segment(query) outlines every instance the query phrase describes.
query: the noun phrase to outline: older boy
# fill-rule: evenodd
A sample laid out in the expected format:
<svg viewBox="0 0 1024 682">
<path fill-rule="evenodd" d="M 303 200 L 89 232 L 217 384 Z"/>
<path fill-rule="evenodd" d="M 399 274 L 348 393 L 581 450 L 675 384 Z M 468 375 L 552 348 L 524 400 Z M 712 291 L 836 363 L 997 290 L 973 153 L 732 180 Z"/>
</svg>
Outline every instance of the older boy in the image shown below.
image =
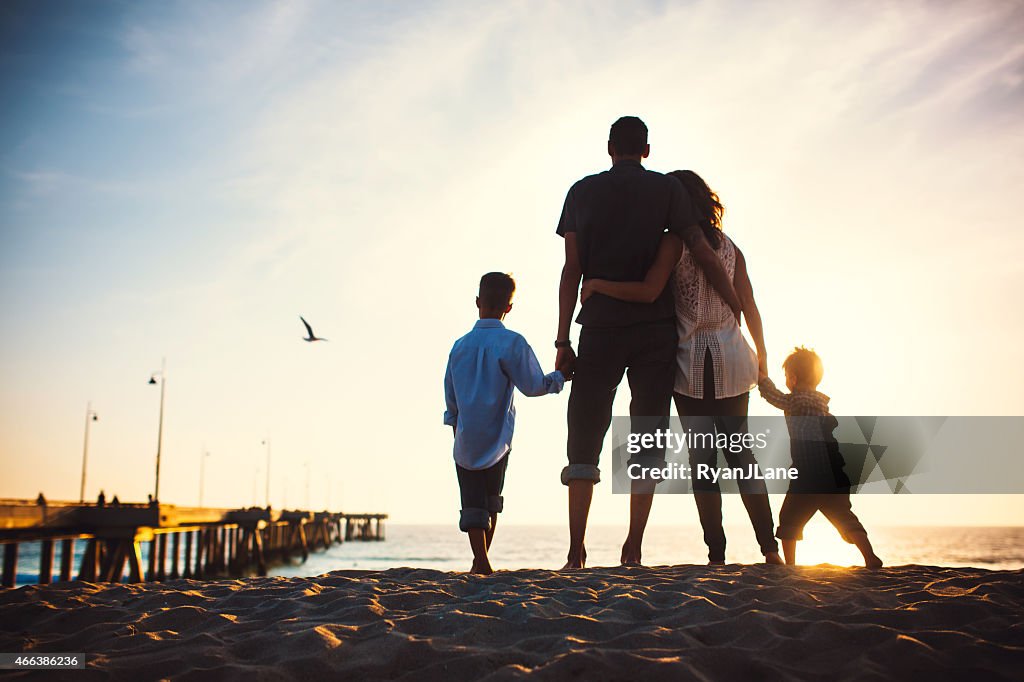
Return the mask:
<svg viewBox="0 0 1024 682">
<path fill-rule="evenodd" d="M 491 272 L 482 276 L 476 301 L 480 316 L 472 331 L 456 341 L 450 354 L 444 382 L 446 405 L 444 423 L 453 427 L 455 437 L 454 454 L 462 504 L 459 528 L 468 534 L 474 557 L 471 573 L 490 574 L 493 570 L 489 562 L 488 549 L 493 539 L 498 514 L 503 508 L 502 492 L 515 421 L 513 386 L 529 397 L 561 392 L 565 379 L 560 371 L 544 374 L 532 349 L 522 336 L 505 328 L 501 320 L 511 311 L 516 282 L 506 273 Z"/>
</svg>

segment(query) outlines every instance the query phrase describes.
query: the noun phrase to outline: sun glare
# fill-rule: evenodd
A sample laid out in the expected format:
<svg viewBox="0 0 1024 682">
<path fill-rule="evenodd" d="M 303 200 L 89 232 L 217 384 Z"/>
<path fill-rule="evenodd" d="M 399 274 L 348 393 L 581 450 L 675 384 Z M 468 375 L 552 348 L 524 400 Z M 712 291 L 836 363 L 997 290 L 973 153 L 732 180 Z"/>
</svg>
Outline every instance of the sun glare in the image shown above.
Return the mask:
<svg viewBox="0 0 1024 682">
<path fill-rule="evenodd" d="M 817 514 L 807 525 L 804 530 L 804 539 L 797 544 L 797 561 L 799 565 L 815 565 L 825 563 L 843 566 L 860 565 L 864 562 L 856 547 L 845 542 L 836 530 L 821 514 Z"/>
</svg>

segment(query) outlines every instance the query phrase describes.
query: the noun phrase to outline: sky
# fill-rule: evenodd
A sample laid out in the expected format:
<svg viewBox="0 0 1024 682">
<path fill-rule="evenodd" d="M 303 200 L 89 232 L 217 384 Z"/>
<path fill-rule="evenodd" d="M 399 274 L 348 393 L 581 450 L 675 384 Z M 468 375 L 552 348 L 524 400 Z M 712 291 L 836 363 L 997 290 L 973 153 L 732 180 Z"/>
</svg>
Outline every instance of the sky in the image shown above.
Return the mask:
<svg viewBox="0 0 1024 682">
<path fill-rule="evenodd" d="M 1024 8 L 1018 2 L 540 2 L 474 3 L 437 0 L 423 3 L 313 2 L 4 2 L 0 14 L 0 497 L 78 498 L 87 403 L 100 417 L 91 427 L 86 494 L 142 501 L 153 486 L 160 390 L 146 382 L 166 357 L 166 397 L 160 499 L 178 505 L 198 503 L 200 460 L 207 451 L 204 503 L 218 507 L 263 503 L 269 437 L 271 504 L 390 513 L 395 522 L 456 523 L 459 504 L 448 429 L 442 425 L 444 367 L 452 342 L 473 326 L 477 281 L 488 270 L 512 272 L 519 286 L 507 324 L 530 340 L 546 368 L 552 369 L 562 243 L 554 232 L 566 190 L 576 179 L 607 168 L 607 127 L 622 114 L 640 115 L 650 127 L 651 169 L 691 168 L 708 180 L 726 203 L 725 229 L 744 251 L 765 325 L 773 375 L 792 346 L 805 343 L 821 353 L 834 414 L 1024 415 L 1019 340 L 1024 332 L 1021 216 L 1024 212 Z M 506 523 L 565 523 L 565 394 L 517 400 L 518 424 L 506 487 Z M 1006 524 L 1024 519 L 1024 496 L 858 498 L 858 512 L 867 523 Z M 595 496 L 592 522 L 625 524 L 628 500 L 601 484 Z M 652 524 L 697 523 L 691 500 L 657 499 Z M 328 343 L 303 344 L 302 314 Z M 622 387 L 614 413 L 627 413 L 628 388 Z M 985 453 L 965 453 L 965 462 L 983 467 Z M 726 518 L 742 519 L 742 508 L 731 499 Z M 773 413 L 756 395 L 750 412 Z"/>
</svg>

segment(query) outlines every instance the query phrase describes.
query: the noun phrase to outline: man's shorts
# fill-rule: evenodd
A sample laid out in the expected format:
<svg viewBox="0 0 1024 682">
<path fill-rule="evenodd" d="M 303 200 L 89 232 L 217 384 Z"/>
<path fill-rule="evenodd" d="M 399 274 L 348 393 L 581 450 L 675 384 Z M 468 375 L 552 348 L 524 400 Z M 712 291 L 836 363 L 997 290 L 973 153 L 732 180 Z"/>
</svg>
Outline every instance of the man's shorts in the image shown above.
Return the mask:
<svg viewBox="0 0 1024 682">
<path fill-rule="evenodd" d="M 601 328 L 582 327 L 579 339 L 579 351 L 569 397 L 567 416 L 568 428 L 567 449 L 568 465 L 562 470 L 561 481 L 566 486 L 573 480 L 600 481 L 599 459 L 607 431 L 611 422 L 613 403 L 617 388 L 626 374 L 630 388 L 631 430 L 637 434 L 667 428 L 676 368 L 677 333 L 675 320 L 669 319 L 621 327 Z M 664 466 L 665 453 L 662 449 L 645 449 L 641 463 L 651 466 Z"/>
<path fill-rule="evenodd" d="M 506 454 L 503 458 L 490 467 L 480 470 L 471 470 L 456 464 L 461 500 L 460 531 L 467 532 L 471 529 L 490 529 L 490 515 L 503 511 L 503 500 L 502 493 L 509 454 Z"/>
</svg>

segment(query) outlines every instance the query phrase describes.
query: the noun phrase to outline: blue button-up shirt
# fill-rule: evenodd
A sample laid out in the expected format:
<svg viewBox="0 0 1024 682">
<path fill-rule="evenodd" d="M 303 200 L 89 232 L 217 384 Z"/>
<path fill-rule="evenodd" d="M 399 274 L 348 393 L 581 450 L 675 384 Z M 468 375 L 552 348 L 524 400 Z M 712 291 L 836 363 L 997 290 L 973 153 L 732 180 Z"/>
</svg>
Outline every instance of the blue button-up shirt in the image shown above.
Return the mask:
<svg viewBox="0 0 1024 682">
<path fill-rule="evenodd" d="M 557 370 L 545 375 L 531 347 L 521 335 L 505 328 L 500 319 L 479 319 L 471 332 L 456 341 L 450 353 L 444 382 L 446 405 L 444 424 L 456 427 L 453 459 L 464 468 L 478 470 L 492 466 L 509 452 L 514 429 L 515 413 L 513 402 L 513 386 L 529 397 L 561 392 L 564 384 L 564 376 Z"/>
</svg>

